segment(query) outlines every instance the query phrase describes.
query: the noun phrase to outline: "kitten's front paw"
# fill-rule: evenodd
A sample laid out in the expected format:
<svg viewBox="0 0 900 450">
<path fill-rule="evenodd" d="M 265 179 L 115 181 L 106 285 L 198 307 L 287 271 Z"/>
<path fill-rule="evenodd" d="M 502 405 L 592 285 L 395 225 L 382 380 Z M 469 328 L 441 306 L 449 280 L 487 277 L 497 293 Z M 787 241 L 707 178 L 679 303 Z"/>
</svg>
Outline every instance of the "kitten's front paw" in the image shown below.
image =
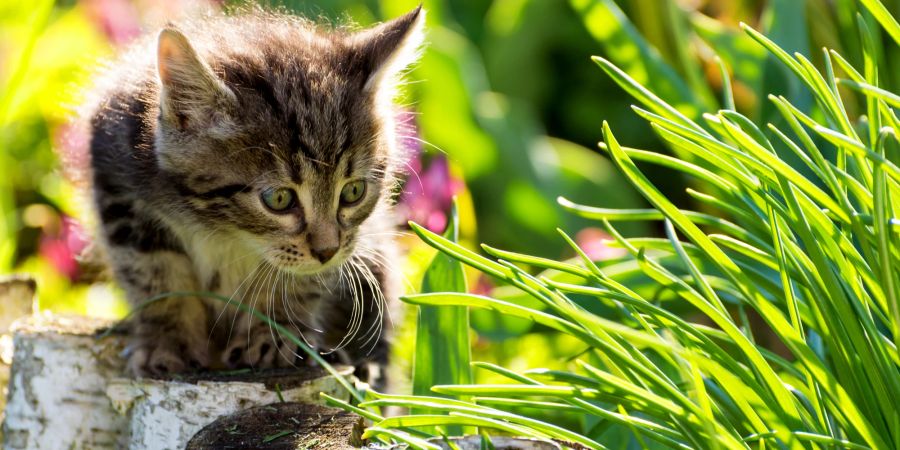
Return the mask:
<svg viewBox="0 0 900 450">
<path fill-rule="evenodd" d="M 129 355 L 128 368 L 136 376 L 161 376 L 192 371 L 197 371 L 209 368 L 208 338 L 181 329 L 178 333 L 138 333 L 129 345 L 127 351 Z"/>
<path fill-rule="evenodd" d="M 267 324 L 263 323 L 256 323 L 248 331 L 236 332 L 231 337 L 221 357 L 223 363 L 229 368 L 250 367 L 260 369 L 276 367 L 294 367 L 298 356 L 298 348 L 280 335 Z"/>
</svg>

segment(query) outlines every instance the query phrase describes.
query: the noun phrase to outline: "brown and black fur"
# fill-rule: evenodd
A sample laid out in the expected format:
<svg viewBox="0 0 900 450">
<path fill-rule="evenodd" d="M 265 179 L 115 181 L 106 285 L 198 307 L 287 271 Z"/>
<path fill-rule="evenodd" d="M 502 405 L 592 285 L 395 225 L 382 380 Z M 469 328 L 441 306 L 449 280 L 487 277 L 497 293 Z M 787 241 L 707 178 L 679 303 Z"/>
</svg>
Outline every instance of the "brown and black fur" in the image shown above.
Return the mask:
<svg viewBox="0 0 900 450">
<path fill-rule="evenodd" d="M 138 44 L 102 77 L 90 109 L 92 189 L 99 220 L 99 236 L 116 278 L 134 305 L 168 292 L 214 292 L 257 309 L 297 333 L 322 352 L 332 351 L 344 362 L 364 366 L 366 361 L 386 362 L 385 326 L 387 304 L 396 294 L 389 264 L 395 260 L 390 202 L 401 160 L 391 104 L 398 74 L 413 60 L 420 41 L 424 13 L 419 9 L 392 21 L 360 32 L 323 29 L 307 21 L 270 12 L 247 11 L 231 16 L 216 16 L 165 28 L 156 40 Z M 129 365 L 136 374 L 161 374 L 220 367 L 266 367 L 295 365 L 296 349 L 265 324 L 218 301 L 182 295 L 155 302 L 135 313 Z M 260 203 L 261 191 L 274 186 L 286 186 L 298 192 L 297 204 L 288 211 L 272 212 Z M 344 206 L 338 199 L 342 181 L 364 179 L 367 192 L 358 205 Z"/>
</svg>

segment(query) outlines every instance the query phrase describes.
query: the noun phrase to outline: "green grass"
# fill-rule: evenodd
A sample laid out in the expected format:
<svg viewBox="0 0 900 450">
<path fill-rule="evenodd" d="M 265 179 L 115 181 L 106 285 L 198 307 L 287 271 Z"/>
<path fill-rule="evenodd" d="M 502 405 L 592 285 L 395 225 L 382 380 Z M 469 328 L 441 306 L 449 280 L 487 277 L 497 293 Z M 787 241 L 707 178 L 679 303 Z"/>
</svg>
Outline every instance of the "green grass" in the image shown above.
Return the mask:
<svg viewBox="0 0 900 450">
<path fill-rule="evenodd" d="M 464 307 L 421 306 L 418 310 L 413 368 L 412 392 L 417 395 L 429 394 L 431 387 L 438 384 L 459 383 L 472 383 L 470 363 L 471 359 L 470 351 L 468 309 Z M 456 260 L 439 252 L 434 258 L 425 273 L 422 284 L 422 292 L 436 292 L 440 291 L 465 292 L 466 288 L 465 274 L 462 265 Z M 458 240 L 458 224 L 455 201 L 451 218 L 444 237 L 454 242 Z M 460 426 L 447 429 L 447 433 L 458 434 L 464 431 Z M 420 413 L 428 413 L 429 409 L 416 409 Z"/>
<path fill-rule="evenodd" d="M 598 221 L 629 255 L 621 261 L 592 262 L 563 230 L 560 236 L 581 257 L 561 262 L 483 246 L 486 257 L 414 224 L 415 234 L 442 253 L 532 297 L 540 306 L 450 290 L 408 295 L 402 300 L 435 315 L 440 307 L 453 312 L 442 326 L 459 334 L 465 319 L 459 308 L 484 309 L 532 321 L 546 330 L 576 338 L 585 348 L 563 369 L 514 370 L 474 361 L 472 367 L 501 377 L 507 381 L 488 385 L 459 381 L 431 386 L 431 394 L 410 396 L 369 393 L 359 408 L 402 406 L 415 412 L 397 417 L 374 417 L 367 436 L 405 442 L 414 448 L 435 448 L 421 438 L 461 427 L 477 427 L 483 432 L 555 439 L 594 448 L 817 448 L 900 449 L 900 250 L 897 233 L 900 228 L 900 168 L 897 164 L 900 96 L 879 84 L 879 33 L 859 17 L 862 68 L 856 68 L 836 52 L 821 51 L 818 67 L 800 53 L 792 54 L 747 25 L 743 31 L 790 73 L 812 103 L 801 106 L 778 94 L 768 98 L 774 114 L 761 126 L 733 108 L 687 115 L 604 57 L 593 61 L 642 104 L 633 108 L 679 156 L 672 157 L 622 146 L 605 122 L 601 147 L 653 209 L 621 210 L 582 205 L 560 198 L 560 204 L 571 213 Z M 678 207 L 645 175 L 644 164 L 664 165 L 693 179 L 688 193 L 701 206 L 697 212 Z M 664 238 L 624 237 L 617 229 L 621 221 L 663 221 Z M 897 22 L 878 1 L 861 2 L 888 34 L 898 45 Z M 859 96 L 866 116 L 850 117 L 845 96 Z M 442 349 L 467 360 L 469 349 L 456 340 Z M 594 305 L 605 305 L 612 314 L 594 314 Z M 732 92 L 723 92 L 723 105 L 733 106 Z M 616 264 L 629 263 L 635 270 L 609 270 Z M 611 1 L 594 7 L 610 9 Z M 634 42 L 642 53 L 646 43 Z"/>
</svg>

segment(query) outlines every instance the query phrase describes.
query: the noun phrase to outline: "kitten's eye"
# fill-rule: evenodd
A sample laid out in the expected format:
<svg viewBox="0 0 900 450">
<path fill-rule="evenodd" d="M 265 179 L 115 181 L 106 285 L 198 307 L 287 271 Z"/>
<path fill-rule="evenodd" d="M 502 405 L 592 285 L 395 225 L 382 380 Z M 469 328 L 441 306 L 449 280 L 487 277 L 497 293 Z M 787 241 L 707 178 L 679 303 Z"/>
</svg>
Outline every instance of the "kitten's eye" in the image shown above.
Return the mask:
<svg viewBox="0 0 900 450">
<path fill-rule="evenodd" d="M 364 195 L 366 188 L 366 183 L 362 180 L 358 180 L 346 184 L 341 190 L 340 199 L 342 205 L 347 206 L 351 205 L 359 201 Z"/>
<path fill-rule="evenodd" d="M 261 192 L 261 199 L 265 206 L 271 210 L 277 212 L 282 212 L 294 207 L 296 203 L 296 199 L 294 191 L 288 188 L 269 188 Z"/>
</svg>

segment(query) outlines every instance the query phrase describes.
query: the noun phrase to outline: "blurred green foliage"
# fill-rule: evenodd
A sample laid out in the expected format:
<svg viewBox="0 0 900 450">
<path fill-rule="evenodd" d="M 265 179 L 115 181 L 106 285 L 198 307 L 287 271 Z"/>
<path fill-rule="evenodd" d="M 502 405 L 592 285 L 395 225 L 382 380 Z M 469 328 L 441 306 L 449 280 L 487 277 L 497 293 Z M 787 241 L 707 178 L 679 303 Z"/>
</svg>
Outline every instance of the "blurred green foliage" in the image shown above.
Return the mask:
<svg viewBox="0 0 900 450">
<path fill-rule="evenodd" d="M 61 175 L 56 150 L 66 133 L 71 107 L 77 104 L 80 90 L 99 57 L 111 54 L 112 45 L 79 4 L 57 5 L 51 0 L 32 2 L 0 1 L 0 175 L 0 272 L 29 272 L 39 281 L 42 306 L 61 310 L 84 312 L 90 310 L 102 315 L 121 314 L 121 306 L 102 288 L 93 290 L 94 295 L 88 296 L 89 286 L 73 284 L 71 271 L 74 261 L 65 253 L 68 222 L 63 218 L 80 214 L 82 198 Z"/>
</svg>

